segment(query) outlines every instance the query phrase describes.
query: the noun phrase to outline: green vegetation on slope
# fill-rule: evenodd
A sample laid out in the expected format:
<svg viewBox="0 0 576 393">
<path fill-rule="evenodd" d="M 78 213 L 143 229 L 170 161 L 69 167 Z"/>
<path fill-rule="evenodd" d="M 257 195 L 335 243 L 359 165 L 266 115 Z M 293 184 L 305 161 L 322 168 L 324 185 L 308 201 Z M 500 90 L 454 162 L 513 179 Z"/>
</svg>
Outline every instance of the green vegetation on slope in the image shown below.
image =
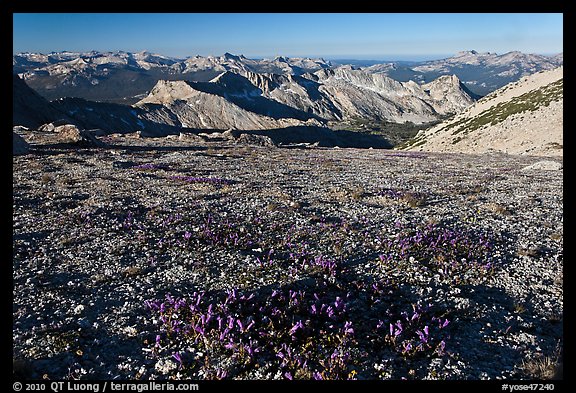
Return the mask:
<svg viewBox="0 0 576 393">
<path fill-rule="evenodd" d="M 563 78 L 557 81 L 543 87 L 525 93 L 508 101 L 500 103 L 482 112 L 478 115 L 471 118 L 464 118 L 457 121 L 437 130 L 437 133 L 449 130 L 453 130 L 451 135 L 456 135 L 461 133 L 464 135 L 476 130 L 487 125 L 495 125 L 502 122 L 512 115 L 521 113 L 534 111 L 544 106 L 548 106 L 552 102 L 557 101 L 563 98 Z M 396 148 L 405 149 L 421 145 L 426 142 L 424 135 L 416 136 Z M 463 139 L 460 136 L 451 143 L 456 143 Z"/>
<path fill-rule="evenodd" d="M 524 112 L 532 112 L 543 106 L 548 106 L 551 102 L 559 100 L 563 97 L 563 78 L 548 85 L 521 95 L 506 102 L 502 102 L 470 119 L 464 119 L 449 126 L 451 128 L 456 128 L 452 133 L 453 136 L 463 131 L 465 135 L 486 125 L 495 125 L 502 122 L 512 115 Z"/>
<path fill-rule="evenodd" d="M 356 132 L 364 134 L 375 135 L 380 136 L 387 139 L 393 147 L 402 145 L 415 136 L 420 130 L 429 128 L 439 123 L 445 119 L 422 124 L 415 124 L 411 122 L 399 123 L 358 118 L 354 118 L 341 122 L 328 125 L 334 130 L 344 130 Z"/>
</svg>

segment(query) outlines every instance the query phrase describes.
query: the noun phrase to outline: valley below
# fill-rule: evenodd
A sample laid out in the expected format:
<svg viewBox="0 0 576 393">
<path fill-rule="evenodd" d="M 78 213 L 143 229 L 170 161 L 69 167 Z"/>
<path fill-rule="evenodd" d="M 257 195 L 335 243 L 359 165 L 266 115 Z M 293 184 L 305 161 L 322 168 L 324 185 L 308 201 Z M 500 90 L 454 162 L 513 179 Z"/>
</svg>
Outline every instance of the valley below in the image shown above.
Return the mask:
<svg viewBox="0 0 576 393">
<path fill-rule="evenodd" d="M 20 130 L 19 134 L 30 143 L 30 154 L 13 157 L 13 351 L 15 376 L 42 379 L 424 379 L 546 379 L 560 376 L 563 340 L 563 157 L 540 157 L 492 152 L 472 154 L 303 146 L 284 147 L 247 145 L 228 140 L 201 141 L 172 138 L 138 138 L 117 134 L 99 136 L 108 146 L 89 148 L 51 141 L 51 132 Z M 407 138 L 398 130 L 398 143 Z"/>
</svg>

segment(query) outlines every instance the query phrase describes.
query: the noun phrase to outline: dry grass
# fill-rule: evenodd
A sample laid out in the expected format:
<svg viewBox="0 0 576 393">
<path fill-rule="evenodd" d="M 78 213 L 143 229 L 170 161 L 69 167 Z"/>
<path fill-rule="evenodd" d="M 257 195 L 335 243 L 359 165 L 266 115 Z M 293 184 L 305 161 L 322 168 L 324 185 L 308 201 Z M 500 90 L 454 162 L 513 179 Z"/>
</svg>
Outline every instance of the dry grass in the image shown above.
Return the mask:
<svg viewBox="0 0 576 393">
<path fill-rule="evenodd" d="M 558 357 L 543 356 L 525 361 L 522 364 L 522 370 L 533 379 L 541 380 L 562 379 L 562 363 L 560 363 Z"/>
<path fill-rule="evenodd" d="M 271 202 L 266 207 L 267 210 L 270 211 L 274 211 L 278 210 L 279 206 L 277 203 Z"/>
<path fill-rule="evenodd" d="M 345 203 L 349 201 L 349 195 L 347 191 L 341 188 L 332 187 L 327 190 L 326 194 L 327 200 L 341 203 Z"/>
<path fill-rule="evenodd" d="M 539 247 L 537 246 L 533 246 L 535 247 L 522 247 L 518 249 L 517 254 L 519 256 L 537 257 L 538 256 L 542 254 L 543 250 Z"/>
<path fill-rule="evenodd" d="M 550 237 L 552 240 L 557 241 L 561 241 L 563 238 L 563 232 L 556 232 L 552 234 L 551 233 Z"/>
<path fill-rule="evenodd" d="M 365 194 L 365 192 L 364 188 L 360 187 L 355 187 L 349 190 L 348 191 L 348 192 L 352 200 L 358 201 L 362 199 Z"/>
<path fill-rule="evenodd" d="M 377 196 L 373 196 L 365 197 L 364 199 L 364 203 L 369 206 L 378 207 L 382 207 L 387 206 L 394 203 L 394 201 L 388 197 L 376 195 Z"/>
<path fill-rule="evenodd" d="M 140 267 L 136 266 L 131 266 L 124 269 L 123 273 L 126 277 L 135 276 L 141 273 L 142 269 Z"/>
<path fill-rule="evenodd" d="M 490 203 L 485 204 L 481 207 L 486 210 L 493 213 L 504 215 L 510 215 L 511 213 L 507 208 L 506 206 L 496 203 L 492 202 Z"/>
<path fill-rule="evenodd" d="M 542 380 L 556 380 L 563 379 L 563 349 L 559 340 L 555 350 L 550 356 L 546 356 L 540 353 L 536 354 L 533 358 L 523 361 L 521 367 L 522 371 L 532 378 Z"/>
<path fill-rule="evenodd" d="M 42 184 L 48 184 L 53 182 L 54 180 L 53 176 L 45 173 L 45 174 L 42 175 L 40 180 Z"/>
<path fill-rule="evenodd" d="M 515 303 L 514 306 L 514 312 L 518 314 L 522 314 L 522 313 L 526 312 L 526 308 L 523 304 L 517 303 Z"/>
<path fill-rule="evenodd" d="M 423 206 L 426 204 L 426 197 L 418 193 L 407 192 L 399 199 L 402 201 L 412 208 Z"/>
</svg>

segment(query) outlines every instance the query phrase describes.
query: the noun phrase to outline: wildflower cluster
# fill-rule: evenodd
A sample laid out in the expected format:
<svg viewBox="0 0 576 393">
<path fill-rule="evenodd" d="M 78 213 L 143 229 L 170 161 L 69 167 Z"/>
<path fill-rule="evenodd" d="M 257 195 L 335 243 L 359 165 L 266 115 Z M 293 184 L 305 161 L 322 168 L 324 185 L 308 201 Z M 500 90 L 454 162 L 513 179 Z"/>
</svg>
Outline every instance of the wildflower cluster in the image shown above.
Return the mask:
<svg viewBox="0 0 576 393">
<path fill-rule="evenodd" d="M 495 262 L 492 251 L 494 246 L 493 242 L 488 234 L 461 229 L 454 229 L 435 224 L 428 224 L 422 228 L 410 229 L 400 232 L 393 238 L 381 241 L 379 259 L 384 267 L 403 268 L 408 264 L 415 264 L 421 267 L 423 272 L 429 274 L 439 274 L 443 278 L 457 283 L 476 280 L 485 276 L 492 271 Z"/>
<path fill-rule="evenodd" d="M 162 300 L 146 301 L 146 306 L 157 315 L 161 333 L 156 338 L 154 347 L 157 352 L 167 348 L 174 348 L 174 343 L 181 343 L 183 347 L 191 347 L 203 355 L 199 358 L 187 353 L 179 347 L 173 349 L 173 357 L 178 360 L 181 368 L 180 372 L 191 377 L 217 375 L 222 378 L 266 365 L 287 379 L 300 378 L 313 379 L 346 379 L 354 375 L 350 366 L 350 347 L 354 342 L 354 327 L 351 321 L 346 320 L 346 303 L 344 298 L 303 290 L 274 290 L 261 298 L 232 289 L 210 299 L 204 292 L 195 292 L 186 299 L 175 297 L 169 294 Z M 231 367 L 225 368 L 218 365 L 221 355 L 232 359 Z"/>
<path fill-rule="evenodd" d="M 446 333 L 446 329 L 450 323 L 449 319 L 435 316 L 432 310 L 432 305 L 423 306 L 419 304 L 412 304 L 412 308 L 411 312 L 403 311 L 400 315 L 401 317 L 395 321 L 390 322 L 386 325 L 383 321 L 379 321 L 376 327 L 383 332 L 385 341 L 391 344 L 396 352 L 400 353 L 406 357 L 413 357 L 425 354 L 433 355 L 434 354 L 441 356 L 445 354 L 446 340 L 450 336 Z"/>
<path fill-rule="evenodd" d="M 187 183 L 203 183 L 215 185 L 228 185 L 233 183 L 233 181 L 228 179 L 211 177 L 199 177 L 179 175 L 169 176 L 170 179 Z"/>
</svg>

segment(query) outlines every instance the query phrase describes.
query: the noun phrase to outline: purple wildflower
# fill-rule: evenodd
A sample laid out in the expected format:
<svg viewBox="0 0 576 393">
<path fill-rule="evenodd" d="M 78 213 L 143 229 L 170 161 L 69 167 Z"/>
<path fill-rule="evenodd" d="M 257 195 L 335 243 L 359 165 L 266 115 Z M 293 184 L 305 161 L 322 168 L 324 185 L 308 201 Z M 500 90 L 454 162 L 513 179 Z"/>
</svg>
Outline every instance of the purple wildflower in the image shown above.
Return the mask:
<svg viewBox="0 0 576 393">
<path fill-rule="evenodd" d="M 179 352 L 177 352 L 172 355 L 172 357 L 176 360 L 177 360 L 180 366 L 181 368 L 183 364 L 181 356 Z"/>
<path fill-rule="evenodd" d="M 220 334 L 219 339 L 221 341 L 223 341 L 229 332 L 230 330 L 229 328 L 225 328 L 225 330 Z"/>
<path fill-rule="evenodd" d="M 298 329 L 303 329 L 304 326 L 303 325 L 301 320 L 300 320 L 290 329 L 289 333 L 290 335 L 294 335 Z"/>
<path fill-rule="evenodd" d="M 442 340 L 439 344 L 436 351 L 441 355 L 444 354 L 445 349 L 445 345 L 446 345 L 444 340 Z"/>
<path fill-rule="evenodd" d="M 397 336 L 402 333 L 403 329 L 401 322 L 401 321 L 398 320 L 395 325 L 396 326 L 396 330 L 394 334 L 396 336 Z"/>
<path fill-rule="evenodd" d="M 409 352 L 412 348 L 412 346 L 410 342 L 405 341 L 404 343 L 403 341 L 403 353 L 405 353 Z"/>
<path fill-rule="evenodd" d="M 352 322 L 348 321 L 344 323 L 344 334 L 346 335 L 350 334 L 354 334 L 354 331 L 352 327 Z"/>
<path fill-rule="evenodd" d="M 333 306 L 328 306 L 326 310 L 328 317 L 333 318 L 334 318 L 335 315 L 334 310 L 332 307 Z"/>
<path fill-rule="evenodd" d="M 427 335 L 421 331 L 419 330 L 416 331 L 416 332 L 419 337 L 420 341 L 423 343 L 427 343 L 428 339 Z"/>
</svg>

